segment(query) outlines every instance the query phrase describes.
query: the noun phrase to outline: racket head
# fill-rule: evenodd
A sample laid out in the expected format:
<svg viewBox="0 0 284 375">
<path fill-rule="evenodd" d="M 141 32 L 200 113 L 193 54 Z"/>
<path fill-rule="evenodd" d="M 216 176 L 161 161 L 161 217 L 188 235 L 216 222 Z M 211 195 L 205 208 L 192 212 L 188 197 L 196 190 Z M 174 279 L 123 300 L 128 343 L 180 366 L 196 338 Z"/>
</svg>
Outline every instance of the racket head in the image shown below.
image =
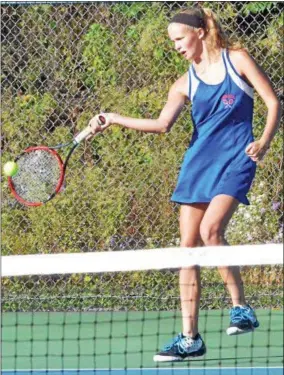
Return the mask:
<svg viewBox="0 0 284 375">
<path fill-rule="evenodd" d="M 35 207 L 42 205 L 56 196 L 56 194 L 60 192 L 64 181 L 65 169 L 64 164 L 59 154 L 55 150 L 45 146 L 37 146 L 25 149 L 15 160 L 19 169 L 16 175 L 8 178 L 8 184 L 12 194 L 22 205 Z"/>
</svg>

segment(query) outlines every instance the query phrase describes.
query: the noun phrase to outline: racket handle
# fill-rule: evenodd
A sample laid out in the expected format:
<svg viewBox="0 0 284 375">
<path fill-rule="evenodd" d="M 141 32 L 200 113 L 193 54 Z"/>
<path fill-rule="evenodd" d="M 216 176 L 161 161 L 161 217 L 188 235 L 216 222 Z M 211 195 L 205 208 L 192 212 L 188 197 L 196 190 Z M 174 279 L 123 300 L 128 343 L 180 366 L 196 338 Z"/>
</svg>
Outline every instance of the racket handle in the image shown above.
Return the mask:
<svg viewBox="0 0 284 375">
<path fill-rule="evenodd" d="M 79 144 L 82 141 L 92 133 L 92 130 L 90 126 L 88 126 L 76 136 L 75 136 L 73 141 L 75 144 Z M 104 125 L 106 121 L 106 120 L 101 114 L 98 119 L 99 126 L 100 125 Z"/>
<path fill-rule="evenodd" d="M 73 142 L 76 144 L 80 143 L 82 141 L 92 133 L 91 127 L 89 126 L 87 127 L 76 136 L 74 138 Z"/>
</svg>

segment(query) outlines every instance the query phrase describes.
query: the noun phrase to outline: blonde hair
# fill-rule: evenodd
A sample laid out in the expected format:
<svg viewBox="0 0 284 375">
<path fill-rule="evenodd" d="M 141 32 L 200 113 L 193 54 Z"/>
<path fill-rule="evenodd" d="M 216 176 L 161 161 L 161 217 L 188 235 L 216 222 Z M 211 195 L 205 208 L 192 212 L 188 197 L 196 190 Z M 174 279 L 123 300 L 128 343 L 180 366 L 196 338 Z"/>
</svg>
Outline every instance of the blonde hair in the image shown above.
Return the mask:
<svg viewBox="0 0 284 375">
<path fill-rule="evenodd" d="M 224 48 L 232 49 L 236 50 L 237 49 L 241 49 L 242 47 L 241 43 L 233 41 L 227 36 L 222 27 L 215 13 L 209 8 L 196 7 L 180 12 L 186 14 L 193 15 L 198 17 L 204 21 L 205 41 L 209 49 L 214 50 Z"/>
</svg>

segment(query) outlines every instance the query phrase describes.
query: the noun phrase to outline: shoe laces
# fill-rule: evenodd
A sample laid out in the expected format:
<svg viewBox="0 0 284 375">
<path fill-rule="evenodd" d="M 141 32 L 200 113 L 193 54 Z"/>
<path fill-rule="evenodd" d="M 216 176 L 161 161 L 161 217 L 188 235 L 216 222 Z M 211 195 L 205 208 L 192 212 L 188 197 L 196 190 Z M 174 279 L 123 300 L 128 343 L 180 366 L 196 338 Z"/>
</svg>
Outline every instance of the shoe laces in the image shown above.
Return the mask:
<svg viewBox="0 0 284 375">
<path fill-rule="evenodd" d="M 182 342 L 182 334 L 177 335 L 179 336 L 173 337 L 175 338 L 164 347 L 164 350 L 169 350 L 175 346 L 177 346 L 177 345 L 181 340 Z"/>
<path fill-rule="evenodd" d="M 181 333 L 173 339 L 169 344 L 164 347 L 164 350 L 168 351 L 175 347 L 177 348 L 179 353 L 186 353 L 189 345 L 188 340 L 186 340 Z M 195 340 L 190 339 L 193 341 Z"/>
<path fill-rule="evenodd" d="M 230 318 L 232 323 L 238 323 L 244 320 L 245 319 L 247 319 L 247 316 L 245 314 L 245 309 L 237 306 L 237 307 L 232 308 L 230 312 Z"/>
</svg>

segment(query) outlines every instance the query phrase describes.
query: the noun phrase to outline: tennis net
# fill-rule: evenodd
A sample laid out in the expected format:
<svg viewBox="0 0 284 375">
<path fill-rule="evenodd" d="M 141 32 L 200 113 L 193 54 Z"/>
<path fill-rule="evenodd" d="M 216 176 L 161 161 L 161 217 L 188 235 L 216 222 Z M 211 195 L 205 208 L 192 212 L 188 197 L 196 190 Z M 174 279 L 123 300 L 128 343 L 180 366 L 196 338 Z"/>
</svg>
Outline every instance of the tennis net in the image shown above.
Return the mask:
<svg viewBox="0 0 284 375">
<path fill-rule="evenodd" d="M 17 375 L 31 374 L 66 375 L 116 374 L 139 375 L 146 371 L 148 375 L 159 375 L 160 371 L 168 374 L 213 375 L 275 375 L 282 374 L 283 360 L 283 263 L 282 246 L 277 244 L 223 247 L 213 247 L 188 249 L 176 248 L 151 250 L 65 254 L 2 256 L 2 326 L 2 374 Z M 153 363 L 153 356 L 170 340 L 182 330 L 179 290 L 179 268 L 201 266 L 201 296 L 199 320 L 199 330 L 207 346 L 207 355 L 192 360 L 175 363 Z M 230 297 L 215 267 L 241 266 L 247 302 L 255 308 L 260 325 L 254 332 L 243 335 L 227 336 L 226 332 L 229 322 Z"/>
</svg>

